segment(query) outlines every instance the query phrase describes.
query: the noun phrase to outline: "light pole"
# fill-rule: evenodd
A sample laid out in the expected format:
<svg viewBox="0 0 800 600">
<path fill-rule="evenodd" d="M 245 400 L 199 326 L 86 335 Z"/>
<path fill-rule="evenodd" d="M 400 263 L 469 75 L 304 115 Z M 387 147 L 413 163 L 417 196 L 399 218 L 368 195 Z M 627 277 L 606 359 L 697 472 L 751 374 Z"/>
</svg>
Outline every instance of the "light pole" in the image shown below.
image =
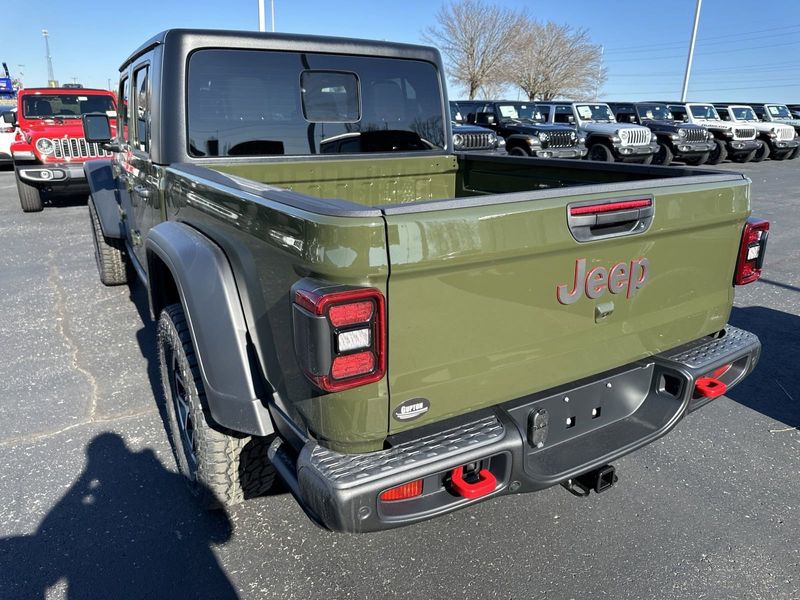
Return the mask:
<svg viewBox="0 0 800 600">
<path fill-rule="evenodd" d="M 52 62 L 49 45 L 49 34 L 47 29 L 43 29 L 42 34 L 45 40 L 46 52 L 46 57 L 48 72 L 48 85 L 51 87 L 57 87 L 57 83 L 54 77 Z"/>
<path fill-rule="evenodd" d="M 24 87 L 24 69 L 25 65 L 23 64 L 18 64 L 17 66 L 19 70 L 19 75 L 20 87 Z"/>
<path fill-rule="evenodd" d="M 697 0 L 694 21 L 686 67 L 681 97 L 681 102 L 686 102 L 686 99 L 692 65 L 697 33 L 702 2 L 702 0 Z"/>
<path fill-rule="evenodd" d="M 259 29 L 260 32 L 266 32 L 266 19 L 265 0 L 258 0 L 258 7 Z M 274 32 L 275 30 L 275 23 L 274 0 L 270 0 L 271 24 L 271 31 Z"/>
</svg>

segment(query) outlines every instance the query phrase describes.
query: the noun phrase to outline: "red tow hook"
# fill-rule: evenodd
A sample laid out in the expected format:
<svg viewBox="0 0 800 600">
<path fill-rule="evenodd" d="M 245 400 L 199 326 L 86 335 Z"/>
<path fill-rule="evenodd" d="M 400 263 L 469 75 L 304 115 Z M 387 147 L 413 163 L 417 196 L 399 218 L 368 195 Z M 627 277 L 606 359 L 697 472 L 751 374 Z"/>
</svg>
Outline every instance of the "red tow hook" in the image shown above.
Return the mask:
<svg viewBox="0 0 800 600">
<path fill-rule="evenodd" d="M 495 476 L 487 469 L 480 469 L 478 482 L 470 483 L 463 479 L 463 465 L 452 470 L 451 477 L 451 483 L 454 491 L 459 495 L 468 499 L 473 499 L 482 497 L 489 494 L 495 490 L 497 482 Z"/>
<path fill-rule="evenodd" d="M 726 384 L 719 380 L 713 377 L 699 377 L 695 383 L 695 388 L 703 397 L 710 398 L 715 398 L 726 393 L 727 388 Z"/>
</svg>

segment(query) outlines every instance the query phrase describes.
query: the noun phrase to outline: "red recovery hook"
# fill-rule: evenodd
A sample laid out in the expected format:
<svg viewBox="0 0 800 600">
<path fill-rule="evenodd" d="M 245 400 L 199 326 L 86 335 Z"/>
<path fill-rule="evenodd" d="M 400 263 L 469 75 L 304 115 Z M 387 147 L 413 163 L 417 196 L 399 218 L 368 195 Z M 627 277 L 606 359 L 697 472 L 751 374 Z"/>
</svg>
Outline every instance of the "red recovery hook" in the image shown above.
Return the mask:
<svg viewBox="0 0 800 600">
<path fill-rule="evenodd" d="M 710 398 L 715 398 L 726 393 L 727 388 L 726 384 L 714 377 L 699 377 L 695 383 L 695 388 L 703 397 Z"/>
<path fill-rule="evenodd" d="M 469 483 L 463 479 L 463 465 L 452 470 L 451 477 L 451 482 L 454 492 L 465 498 L 470 499 L 480 498 L 494 491 L 496 487 L 496 477 L 487 469 L 481 469 L 479 472 L 479 480 L 473 483 Z"/>
</svg>

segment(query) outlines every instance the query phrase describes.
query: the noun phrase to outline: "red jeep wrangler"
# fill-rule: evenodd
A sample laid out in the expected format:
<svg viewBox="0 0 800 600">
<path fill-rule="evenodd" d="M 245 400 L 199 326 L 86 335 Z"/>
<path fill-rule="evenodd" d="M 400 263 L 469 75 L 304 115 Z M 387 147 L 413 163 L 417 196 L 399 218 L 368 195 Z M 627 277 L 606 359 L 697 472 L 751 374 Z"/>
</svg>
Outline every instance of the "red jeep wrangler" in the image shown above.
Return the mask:
<svg viewBox="0 0 800 600">
<path fill-rule="evenodd" d="M 16 140 L 11 146 L 20 201 L 24 212 L 42 211 L 41 191 L 48 191 L 72 194 L 89 194 L 82 163 L 88 160 L 113 156 L 111 152 L 85 140 L 81 118 L 83 114 L 101 112 L 116 118 L 115 96 L 111 91 L 79 88 L 29 88 L 18 91 L 17 130 Z"/>
</svg>

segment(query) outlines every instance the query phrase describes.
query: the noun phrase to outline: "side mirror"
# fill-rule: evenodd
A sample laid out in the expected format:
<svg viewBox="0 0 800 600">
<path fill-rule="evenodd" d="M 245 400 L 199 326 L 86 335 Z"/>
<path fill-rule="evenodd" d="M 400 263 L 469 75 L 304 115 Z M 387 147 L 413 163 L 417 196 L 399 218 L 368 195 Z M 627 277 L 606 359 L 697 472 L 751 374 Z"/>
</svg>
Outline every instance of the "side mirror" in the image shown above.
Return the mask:
<svg viewBox="0 0 800 600">
<path fill-rule="evenodd" d="M 12 126 L 16 127 L 17 123 L 16 118 L 16 113 L 12 111 L 5 111 L 0 115 L 5 123 Z"/>
<path fill-rule="evenodd" d="M 112 136 L 110 124 L 108 116 L 104 113 L 88 113 L 83 115 L 82 119 L 83 123 L 84 136 L 87 142 L 100 143 L 106 143 L 112 141 Z"/>
<path fill-rule="evenodd" d="M 495 115 L 490 112 L 477 112 L 475 122 L 478 125 L 495 125 Z"/>
</svg>

